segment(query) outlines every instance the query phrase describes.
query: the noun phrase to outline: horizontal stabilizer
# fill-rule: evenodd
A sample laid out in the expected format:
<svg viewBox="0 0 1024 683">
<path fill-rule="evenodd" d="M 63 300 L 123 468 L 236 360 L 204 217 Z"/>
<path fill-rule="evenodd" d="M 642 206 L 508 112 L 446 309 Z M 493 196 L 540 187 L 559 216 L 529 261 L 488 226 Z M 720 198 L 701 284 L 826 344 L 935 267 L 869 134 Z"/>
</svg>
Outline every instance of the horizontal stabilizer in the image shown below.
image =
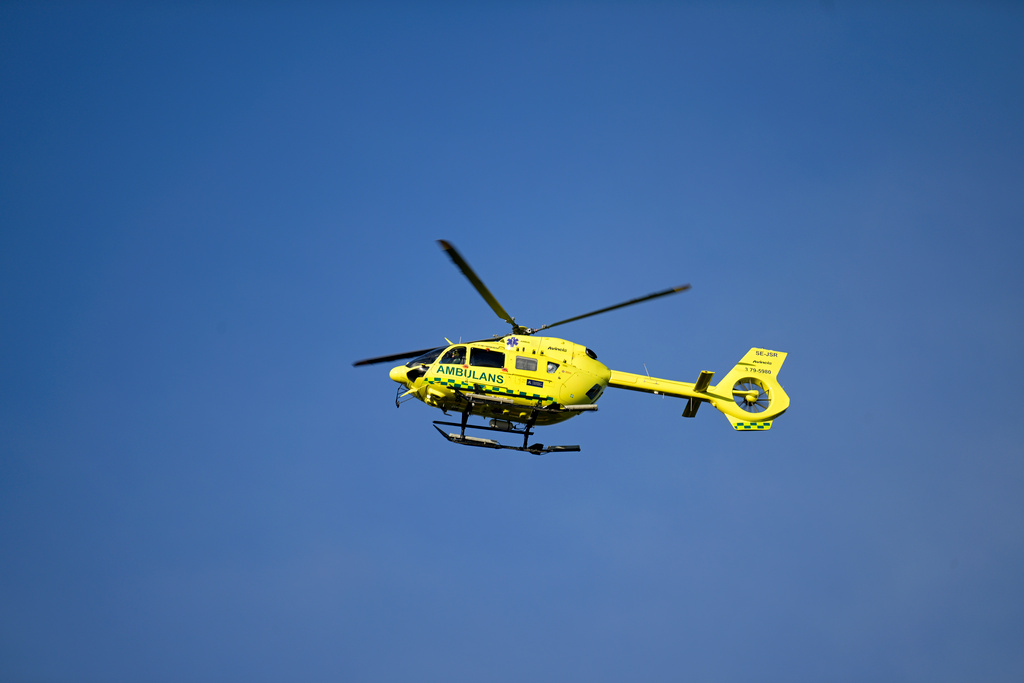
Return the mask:
<svg viewBox="0 0 1024 683">
<path fill-rule="evenodd" d="M 697 381 L 694 386 L 694 392 L 705 392 L 709 386 L 710 382 L 714 375 L 714 371 L 702 371 L 699 375 Z"/>
<path fill-rule="evenodd" d="M 695 417 L 702 401 L 701 399 L 692 397 L 689 398 L 682 414 L 683 417 L 691 418 Z"/>
</svg>

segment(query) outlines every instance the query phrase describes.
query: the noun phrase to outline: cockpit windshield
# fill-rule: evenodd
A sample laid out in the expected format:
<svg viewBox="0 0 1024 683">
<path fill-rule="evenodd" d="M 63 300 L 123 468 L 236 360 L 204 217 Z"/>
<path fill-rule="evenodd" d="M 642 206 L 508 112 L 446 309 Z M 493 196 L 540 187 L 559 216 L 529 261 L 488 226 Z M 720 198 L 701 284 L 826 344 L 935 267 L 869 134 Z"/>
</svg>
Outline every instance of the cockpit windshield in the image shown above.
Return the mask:
<svg viewBox="0 0 1024 683">
<path fill-rule="evenodd" d="M 446 347 L 438 347 L 440 348 L 433 349 L 414 359 L 406 363 L 406 367 L 412 367 L 419 364 L 426 365 L 431 365 L 440 355 L 444 351 Z"/>
</svg>

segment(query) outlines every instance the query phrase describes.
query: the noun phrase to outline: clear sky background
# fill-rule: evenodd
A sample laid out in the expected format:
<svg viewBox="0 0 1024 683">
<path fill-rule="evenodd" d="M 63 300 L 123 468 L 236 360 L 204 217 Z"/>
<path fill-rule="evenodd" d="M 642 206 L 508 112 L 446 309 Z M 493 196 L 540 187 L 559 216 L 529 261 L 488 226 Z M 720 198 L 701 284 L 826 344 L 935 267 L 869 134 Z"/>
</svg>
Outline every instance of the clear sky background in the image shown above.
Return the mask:
<svg viewBox="0 0 1024 683">
<path fill-rule="evenodd" d="M 1024 680 L 1024 459 L 1019 372 L 1024 341 L 1024 12 L 1014 3 L 794 3 L 358 3 L 0 4 L 0 679 L 7 681 L 947 681 Z M 438 237 L 453 241 L 510 313 L 532 327 L 688 281 L 692 291 L 559 328 L 559 335 L 592 347 L 610 368 L 692 381 L 702 369 L 725 372 L 753 345 L 790 353 L 780 377 L 793 403 L 768 434 L 735 433 L 709 405 L 689 421 L 679 400 L 608 390 L 598 411 L 540 432 L 544 443 L 581 443 L 582 453 L 541 457 L 454 446 L 429 425 L 442 414 L 416 402 L 396 410 L 387 366 L 352 368 L 354 360 L 506 331 L 436 245 Z"/>
</svg>

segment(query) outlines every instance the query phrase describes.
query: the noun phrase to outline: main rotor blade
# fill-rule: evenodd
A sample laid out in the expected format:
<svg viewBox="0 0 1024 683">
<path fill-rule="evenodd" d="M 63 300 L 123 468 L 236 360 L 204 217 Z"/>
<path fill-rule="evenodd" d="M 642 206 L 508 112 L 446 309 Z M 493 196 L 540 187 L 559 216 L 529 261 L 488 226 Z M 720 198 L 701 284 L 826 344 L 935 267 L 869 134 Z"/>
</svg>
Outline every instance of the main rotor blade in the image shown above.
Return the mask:
<svg viewBox="0 0 1024 683">
<path fill-rule="evenodd" d="M 430 347 L 430 348 L 413 351 L 391 355 L 372 358 L 361 360 L 353 363 L 353 366 L 360 366 L 376 364 L 417 357 L 435 349 L 439 347 Z"/>
<path fill-rule="evenodd" d="M 664 296 L 687 290 L 691 287 L 687 284 L 681 286 L 672 288 L 634 299 L 618 304 L 581 315 L 542 326 L 532 332 L 536 332 L 553 327 L 604 313 L 621 308 Z"/>
<path fill-rule="evenodd" d="M 453 246 L 445 240 L 438 240 L 439 244 L 445 251 L 451 260 L 476 289 L 498 316 L 513 326 L 514 331 L 518 332 L 519 328 L 512 317 L 508 314 Z"/>
</svg>

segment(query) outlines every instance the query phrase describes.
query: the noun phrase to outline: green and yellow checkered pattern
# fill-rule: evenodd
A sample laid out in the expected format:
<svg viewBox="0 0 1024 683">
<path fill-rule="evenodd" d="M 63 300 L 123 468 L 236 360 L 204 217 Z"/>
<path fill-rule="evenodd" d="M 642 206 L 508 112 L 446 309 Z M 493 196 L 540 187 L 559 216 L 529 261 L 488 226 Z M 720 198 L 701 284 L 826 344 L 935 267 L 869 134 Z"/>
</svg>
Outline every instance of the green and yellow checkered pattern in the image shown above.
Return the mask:
<svg viewBox="0 0 1024 683">
<path fill-rule="evenodd" d="M 770 429 L 772 422 L 770 421 L 764 421 L 762 422 L 733 422 L 734 429 L 744 431 L 760 430 L 765 431 Z"/>
</svg>

